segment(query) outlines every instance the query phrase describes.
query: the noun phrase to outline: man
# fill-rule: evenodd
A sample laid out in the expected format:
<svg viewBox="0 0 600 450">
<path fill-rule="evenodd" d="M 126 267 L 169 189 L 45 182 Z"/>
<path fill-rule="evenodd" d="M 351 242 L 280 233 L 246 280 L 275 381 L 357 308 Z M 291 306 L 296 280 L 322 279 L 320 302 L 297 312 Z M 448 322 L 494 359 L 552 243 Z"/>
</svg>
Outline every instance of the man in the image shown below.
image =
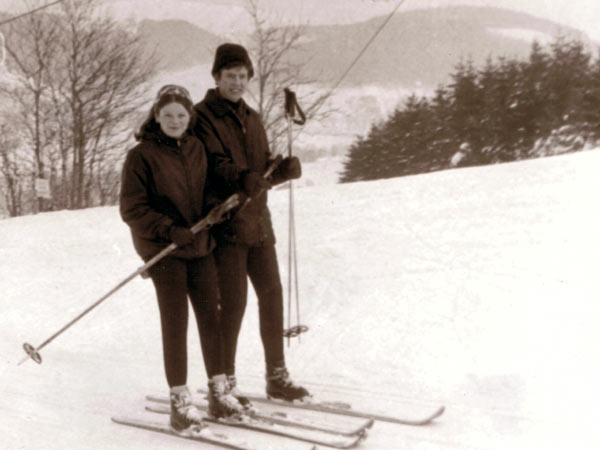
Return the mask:
<svg viewBox="0 0 600 450">
<path fill-rule="evenodd" d="M 266 364 L 266 396 L 291 401 L 300 400 L 309 396 L 308 390 L 291 382 L 285 363 L 283 339 L 283 297 L 275 247 L 275 239 L 267 202 L 267 191 L 271 186 L 302 176 L 300 163 L 297 157 L 285 157 L 266 180 L 263 176 L 274 160 L 271 156 L 265 130 L 258 113 L 244 102 L 243 97 L 253 73 L 253 66 L 245 48 L 236 44 L 227 43 L 217 47 L 212 72 L 217 88 L 208 90 L 205 97 L 195 108 L 197 115 L 196 133 L 205 143 L 209 159 L 209 168 L 213 190 L 219 192 L 223 200 L 233 192 L 243 191 L 251 200 L 234 212 L 229 219 L 214 228 L 217 245 L 215 256 L 218 271 L 227 376 L 232 392 L 246 408 L 251 408 L 251 403 L 236 389 L 235 358 L 238 337 L 247 301 L 247 278 L 250 278 L 258 298 L 260 329 Z"/>
</svg>

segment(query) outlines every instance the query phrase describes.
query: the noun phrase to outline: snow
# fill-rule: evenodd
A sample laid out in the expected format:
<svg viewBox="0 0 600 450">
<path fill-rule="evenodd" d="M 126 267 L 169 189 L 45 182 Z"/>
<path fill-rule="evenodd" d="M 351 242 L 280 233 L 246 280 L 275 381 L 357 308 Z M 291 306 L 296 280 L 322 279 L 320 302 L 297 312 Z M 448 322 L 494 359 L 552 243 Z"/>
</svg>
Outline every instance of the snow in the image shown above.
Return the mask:
<svg viewBox="0 0 600 450">
<path fill-rule="evenodd" d="M 554 35 L 550 33 L 544 33 L 544 32 L 527 29 L 519 28 L 504 28 L 488 27 L 488 30 L 494 33 L 500 34 L 513 39 L 522 40 L 528 42 L 538 41 L 538 43 L 549 44 L 556 39 Z"/>
<path fill-rule="evenodd" d="M 327 175 L 325 159 L 304 166 L 304 178 L 316 181 L 294 190 L 302 323 L 311 329 L 286 348 L 289 371 L 320 397 L 348 401 L 358 409 L 397 415 L 418 415 L 444 404 L 447 412 L 432 425 L 418 428 L 377 422 L 360 449 L 567 449 L 600 448 L 594 411 L 599 392 L 600 366 L 597 355 L 600 286 L 597 281 L 600 219 L 597 208 L 599 149 L 572 154 L 494 166 L 458 169 L 424 175 L 339 185 L 333 170 Z M 40 366 L 29 360 L 22 364 L 22 343 L 40 344 L 141 265 L 115 206 L 77 211 L 61 211 L 0 221 L 0 287 L 1 423 L 3 449 L 127 449 L 205 448 L 197 443 L 112 424 L 111 414 L 142 414 L 145 393 L 166 393 L 156 302 L 151 282 L 137 277 L 40 351 L 44 361 Z M 258 334 L 256 299 L 251 292 L 238 348 L 238 374 L 242 389 L 259 392 L 264 388 L 262 351 Z M 283 280 L 287 273 L 287 191 L 275 189 L 270 195 Z M 204 387 L 206 382 L 195 327 L 189 326 L 190 387 Z M 261 448 L 286 449 L 307 448 L 295 441 L 246 435 Z"/>
</svg>

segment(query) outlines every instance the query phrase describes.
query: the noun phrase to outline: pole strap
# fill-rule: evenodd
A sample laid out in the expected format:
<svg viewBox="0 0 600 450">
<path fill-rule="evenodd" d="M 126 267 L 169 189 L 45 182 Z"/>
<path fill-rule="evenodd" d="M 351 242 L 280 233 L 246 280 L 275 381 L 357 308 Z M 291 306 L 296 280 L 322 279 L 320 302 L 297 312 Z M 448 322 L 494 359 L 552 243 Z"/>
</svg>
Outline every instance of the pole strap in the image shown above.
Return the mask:
<svg viewBox="0 0 600 450">
<path fill-rule="evenodd" d="M 299 104 L 296 97 L 296 93 L 288 88 L 284 88 L 285 100 L 285 112 L 286 116 L 292 119 L 295 124 L 300 125 L 304 125 L 306 121 L 306 116 Z M 295 119 L 296 112 L 298 113 L 299 119 Z"/>
</svg>

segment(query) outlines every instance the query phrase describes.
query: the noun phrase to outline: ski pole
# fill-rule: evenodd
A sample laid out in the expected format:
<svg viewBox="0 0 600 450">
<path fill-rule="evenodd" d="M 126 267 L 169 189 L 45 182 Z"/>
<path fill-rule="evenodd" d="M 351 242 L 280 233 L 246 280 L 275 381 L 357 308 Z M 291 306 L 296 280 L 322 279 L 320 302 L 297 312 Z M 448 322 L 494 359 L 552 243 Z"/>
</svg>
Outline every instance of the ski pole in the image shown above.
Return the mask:
<svg viewBox="0 0 600 450">
<path fill-rule="evenodd" d="M 122 287 L 137 276 L 142 274 L 160 260 L 177 248 L 177 244 L 171 243 L 137 270 L 128 276 L 78 315 L 37 347 L 27 343 L 22 344 L 27 356 L 17 364 L 20 365 L 30 358 L 40 365 L 42 361 L 39 351 L 51 342 L 113 294 Z M 225 213 L 239 204 L 239 198 L 237 194 L 233 194 L 227 200 L 211 209 L 208 215 L 193 225 L 190 229 L 194 234 L 219 222 Z"/>
<path fill-rule="evenodd" d="M 284 331 L 284 335 L 287 339 L 288 347 L 290 344 L 290 337 L 296 337 L 301 341 L 300 334 L 308 330 L 308 327 L 300 325 L 299 288 L 295 225 L 294 206 L 293 181 L 289 180 L 289 190 L 288 239 L 288 328 Z M 292 134 L 293 123 L 300 125 L 304 125 L 306 121 L 306 117 L 297 100 L 295 93 L 286 87 L 284 90 L 285 100 L 284 106 L 287 123 L 288 145 L 288 157 L 292 158 L 293 142 L 293 132 Z M 292 283 L 294 286 L 294 291 L 296 303 L 296 318 L 297 326 L 291 327 L 292 288 Z M 297 111 L 299 118 L 294 118 Z"/>
</svg>

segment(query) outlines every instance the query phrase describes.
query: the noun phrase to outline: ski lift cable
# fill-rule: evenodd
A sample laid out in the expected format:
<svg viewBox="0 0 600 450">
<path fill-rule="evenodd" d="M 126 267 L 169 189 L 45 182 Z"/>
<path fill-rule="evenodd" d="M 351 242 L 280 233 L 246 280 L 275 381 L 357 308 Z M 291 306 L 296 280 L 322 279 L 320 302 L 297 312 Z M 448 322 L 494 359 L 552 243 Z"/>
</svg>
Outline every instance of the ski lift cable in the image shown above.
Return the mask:
<svg viewBox="0 0 600 450">
<path fill-rule="evenodd" d="M 15 16 L 9 18 L 2 21 L 0 21 L 0 26 L 32 14 L 36 12 L 49 7 L 55 5 L 64 1 L 65 0 L 59 0 L 43 5 L 39 7 Z"/>
<path fill-rule="evenodd" d="M 405 0 L 400 0 L 391 12 L 377 29 L 361 50 L 329 91 L 318 103 L 315 110 L 312 113 L 313 118 L 321 107 L 329 98 L 338 87 L 367 50 L 372 43 L 392 18 L 397 11 L 405 2 Z M 297 133 L 296 138 L 301 133 L 304 128 L 303 128 Z"/>
<path fill-rule="evenodd" d="M 288 259 L 288 328 L 284 330 L 284 335 L 288 340 L 289 347 L 291 337 L 296 337 L 300 338 L 301 333 L 308 331 L 308 327 L 300 324 L 300 314 L 296 243 L 293 192 L 293 184 L 290 179 L 289 188 L 289 204 Z M 284 90 L 285 96 L 285 114 L 288 124 L 288 155 L 291 156 L 292 144 L 293 139 L 292 130 L 292 122 L 301 125 L 305 124 L 306 118 L 304 113 L 298 104 L 294 92 L 287 88 Z M 367 42 L 338 80 L 325 96 L 316 105 L 315 114 L 338 87 L 375 39 L 391 19 L 397 10 L 401 7 L 405 0 L 400 0 L 394 9 L 386 18 Z M 296 317 L 297 325 L 292 327 L 291 323 L 292 283 L 295 287 L 296 311 Z M 293 119 L 296 111 L 301 115 L 299 120 Z M 303 128 L 296 134 L 296 138 L 302 132 Z"/>
</svg>

